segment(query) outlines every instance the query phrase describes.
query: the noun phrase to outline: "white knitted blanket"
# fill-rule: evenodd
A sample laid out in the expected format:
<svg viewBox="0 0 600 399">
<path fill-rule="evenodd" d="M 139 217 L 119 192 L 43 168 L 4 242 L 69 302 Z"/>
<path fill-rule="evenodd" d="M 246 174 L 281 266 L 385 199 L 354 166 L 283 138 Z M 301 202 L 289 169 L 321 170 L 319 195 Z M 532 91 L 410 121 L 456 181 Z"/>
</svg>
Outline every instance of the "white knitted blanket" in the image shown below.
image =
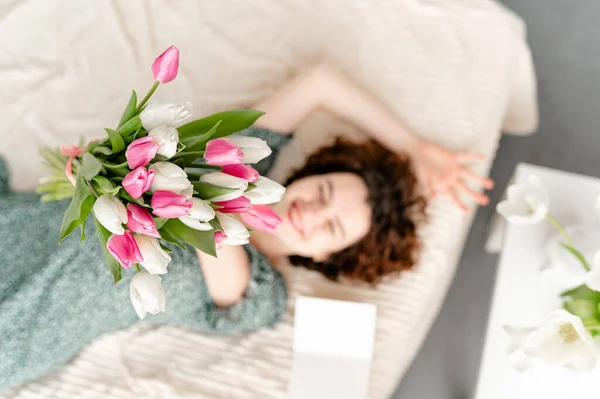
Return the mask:
<svg viewBox="0 0 600 399">
<path fill-rule="evenodd" d="M 39 176 L 36 147 L 76 142 L 79 136 L 95 137 L 117 120 L 132 87 L 143 93 L 151 85 L 150 63 L 167 45 L 176 44 L 181 50 L 181 71 L 175 82 L 160 88 L 158 98 L 192 100 L 197 116 L 227 108 L 245 106 L 270 93 L 292 73 L 322 60 L 339 68 L 383 100 L 421 136 L 452 148 L 485 152 L 491 159 L 478 170 L 485 173 L 494 156 L 501 128 L 516 133 L 530 133 L 537 125 L 535 78 L 521 20 L 490 0 L 159 0 L 98 1 L 94 0 L 4 0 L 0 5 L 0 143 L 0 154 L 8 160 L 15 189 L 33 189 Z M 419 268 L 375 290 L 329 283 L 315 273 L 285 267 L 290 287 L 290 311 L 277 327 L 241 336 L 227 337 L 200 335 L 169 327 L 154 329 L 140 327 L 101 338 L 69 364 L 49 376 L 6 394 L 14 398 L 284 398 L 289 376 L 294 298 L 299 294 L 371 302 L 378 306 L 378 322 L 369 398 L 387 398 L 411 362 L 438 311 L 454 273 L 470 221 L 443 199 L 431 203 L 429 224 L 421 232 L 425 246 Z M 289 147 L 274 175 L 281 178 L 302 156 L 336 133 L 357 133 L 326 115 L 316 115 L 299 130 L 295 148 Z"/>
</svg>

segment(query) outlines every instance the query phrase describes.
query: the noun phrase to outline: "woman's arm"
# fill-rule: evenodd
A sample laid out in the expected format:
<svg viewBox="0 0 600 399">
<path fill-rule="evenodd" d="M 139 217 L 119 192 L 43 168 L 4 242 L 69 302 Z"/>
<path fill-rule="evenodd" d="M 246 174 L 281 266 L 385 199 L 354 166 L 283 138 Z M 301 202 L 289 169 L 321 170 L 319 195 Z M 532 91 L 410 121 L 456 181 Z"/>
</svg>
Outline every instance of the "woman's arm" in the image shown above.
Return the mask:
<svg viewBox="0 0 600 399">
<path fill-rule="evenodd" d="M 250 264 L 249 259 L 243 248 L 239 246 L 231 246 L 225 245 L 218 253 L 218 258 L 206 254 L 201 251 L 196 250 L 209 293 L 215 304 L 219 307 L 227 307 L 232 305 L 239 301 L 246 291 L 250 278 Z"/>
<path fill-rule="evenodd" d="M 464 211 L 470 211 L 460 198 L 459 193 L 463 193 L 472 198 L 479 204 L 485 205 L 489 202 L 487 196 L 471 189 L 468 182 L 473 182 L 488 189 L 493 187 L 493 181 L 470 171 L 465 165 L 484 159 L 481 155 L 453 152 L 436 145 L 418 139 L 394 113 L 368 93 L 352 83 L 341 74 L 329 66 L 320 65 L 303 75 L 297 77 L 285 85 L 272 96 L 253 106 L 266 113 L 255 124 L 286 134 L 294 131 L 309 114 L 318 109 L 325 109 L 347 120 L 366 132 L 383 145 L 395 152 L 405 152 L 410 155 L 420 179 L 432 195 L 441 194 L 448 195 L 456 205 Z"/>
<path fill-rule="evenodd" d="M 318 109 L 325 109 L 347 120 L 368 133 L 379 142 L 394 151 L 404 151 L 411 152 L 416 149 L 418 142 L 417 138 L 410 132 L 402 121 L 398 118 L 386 107 L 365 91 L 353 84 L 341 74 L 330 67 L 325 65 L 319 65 L 308 72 L 297 77 L 282 87 L 272 96 L 256 104 L 254 108 L 264 111 L 265 115 L 256 122 L 257 125 L 287 134 L 295 130 L 302 121 L 311 113 Z"/>
</svg>

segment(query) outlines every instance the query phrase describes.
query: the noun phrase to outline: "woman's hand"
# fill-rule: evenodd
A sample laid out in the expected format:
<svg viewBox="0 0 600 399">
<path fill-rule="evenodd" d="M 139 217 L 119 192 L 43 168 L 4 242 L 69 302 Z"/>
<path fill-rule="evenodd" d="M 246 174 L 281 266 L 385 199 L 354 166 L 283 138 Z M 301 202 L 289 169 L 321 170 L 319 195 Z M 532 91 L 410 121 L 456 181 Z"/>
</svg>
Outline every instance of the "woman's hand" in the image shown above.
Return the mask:
<svg viewBox="0 0 600 399">
<path fill-rule="evenodd" d="M 475 200 L 480 206 L 489 204 L 489 198 L 484 194 L 478 192 L 469 187 L 469 182 L 479 185 L 486 189 L 491 189 L 494 185 L 492 179 L 478 175 L 467 168 L 466 164 L 486 159 L 482 154 L 461 153 L 453 152 L 437 145 L 423 141 L 419 141 L 417 151 L 412 152 L 417 174 L 428 190 L 431 197 L 441 194 L 449 196 L 456 206 L 466 213 L 470 212 L 469 208 L 459 197 L 460 192 L 464 193 Z"/>
</svg>

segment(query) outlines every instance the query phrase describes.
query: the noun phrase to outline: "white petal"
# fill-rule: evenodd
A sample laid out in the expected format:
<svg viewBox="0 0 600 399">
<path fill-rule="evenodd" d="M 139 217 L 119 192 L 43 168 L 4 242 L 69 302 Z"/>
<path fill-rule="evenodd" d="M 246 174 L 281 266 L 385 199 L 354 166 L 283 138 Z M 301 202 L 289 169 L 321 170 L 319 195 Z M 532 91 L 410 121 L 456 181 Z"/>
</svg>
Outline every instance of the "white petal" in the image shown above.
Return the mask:
<svg viewBox="0 0 600 399">
<path fill-rule="evenodd" d="M 594 254 L 593 258 L 591 271 L 587 273 L 585 283 L 589 288 L 595 291 L 600 291 L 600 250 Z"/>
<path fill-rule="evenodd" d="M 192 207 L 189 212 L 188 216 L 192 218 L 197 219 L 203 222 L 207 222 L 215 218 L 215 210 L 208 204 L 204 201 L 198 198 L 193 197 L 195 198 L 191 198 L 192 203 Z"/>
<path fill-rule="evenodd" d="M 187 216 L 182 216 L 184 217 L 179 217 L 179 220 L 187 226 L 193 229 L 201 231 L 207 231 L 212 230 L 213 227 L 209 223 L 203 222 L 195 218 L 194 218 Z"/>
<path fill-rule="evenodd" d="M 133 278 L 130 284 L 130 299 L 135 310 L 139 318 L 143 320 L 145 317 L 147 312 L 140 298 L 134 285 Z"/>
<path fill-rule="evenodd" d="M 150 274 L 163 274 L 167 273 L 167 269 L 171 259 L 170 255 L 162 249 L 158 240 L 153 237 L 142 235 L 136 235 L 134 238 L 137 244 L 143 259 L 140 263 Z"/>
<path fill-rule="evenodd" d="M 536 328 L 517 328 L 506 324 L 503 328 L 506 333 L 511 341 L 507 351 L 511 353 L 521 350 L 526 339 Z"/>
</svg>

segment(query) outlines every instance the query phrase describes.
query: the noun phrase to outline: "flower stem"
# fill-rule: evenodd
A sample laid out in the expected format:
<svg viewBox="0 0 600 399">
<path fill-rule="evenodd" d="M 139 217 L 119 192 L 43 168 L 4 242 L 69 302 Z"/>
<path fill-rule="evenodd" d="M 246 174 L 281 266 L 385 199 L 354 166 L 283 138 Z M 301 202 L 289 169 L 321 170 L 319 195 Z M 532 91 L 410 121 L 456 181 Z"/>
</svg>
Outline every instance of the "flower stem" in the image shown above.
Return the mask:
<svg viewBox="0 0 600 399">
<path fill-rule="evenodd" d="M 564 228 L 555 218 L 548 214 L 546 218 L 553 226 L 563 237 L 565 241 L 568 246 L 573 247 L 573 241 Z"/>
<path fill-rule="evenodd" d="M 109 169 L 120 169 L 125 167 L 129 164 L 128 163 L 127 161 L 120 164 L 112 164 L 105 162 L 101 162 L 103 166 Z"/>
<path fill-rule="evenodd" d="M 141 270 L 140 266 L 138 266 L 140 265 L 136 263 L 135 266 L 138 272 L 142 271 Z"/>
<path fill-rule="evenodd" d="M 138 106 L 135 113 L 139 113 L 158 87 L 160 83 L 159 81 L 155 81 L 151 89 L 150 90 L 142 100 Z"/>
</svg>

